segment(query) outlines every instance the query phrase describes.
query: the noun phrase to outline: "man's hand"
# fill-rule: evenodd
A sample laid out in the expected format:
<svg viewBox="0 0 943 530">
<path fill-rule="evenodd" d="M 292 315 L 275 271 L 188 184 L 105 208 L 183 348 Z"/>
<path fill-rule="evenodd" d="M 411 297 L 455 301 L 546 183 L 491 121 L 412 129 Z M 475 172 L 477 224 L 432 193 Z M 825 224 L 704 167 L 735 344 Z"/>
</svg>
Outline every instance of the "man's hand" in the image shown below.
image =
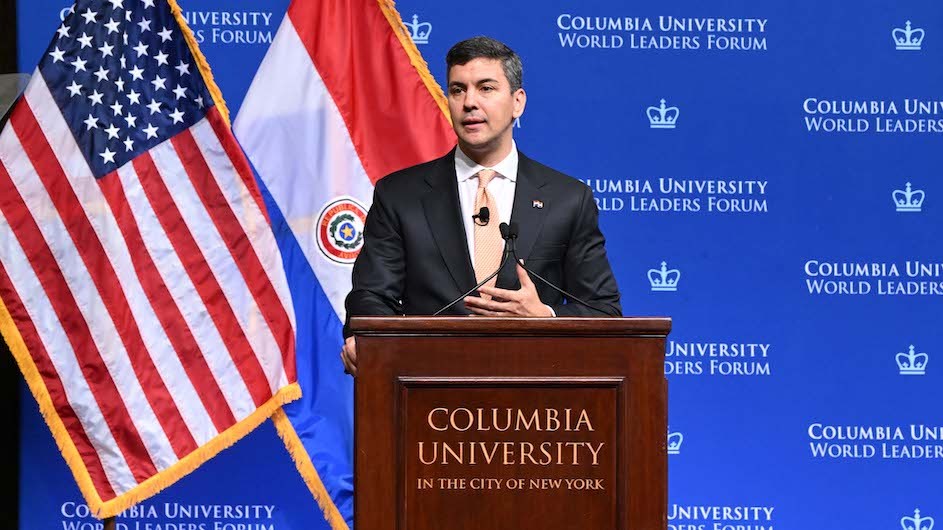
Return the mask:
<svg viewBox="0 0 943 530">
<path fill-rule="evenodd" d="M 492 287 L 481 287 L 480 292 L 491 296 L 492 300 L 487 300 L 481 297 L 466 297 L 464 301 L 467 308 L 476 314 L 486 316 L 514 316 L 537 317 L 550 317 L 554 316 L 550 308 L 541 302 L 537 293 L 536 288 L 527 273 L 520 264 L 516 264 L 517 273 L 521 286 L 519 290 L 509 290 Z"/>
<path fill-rule="evenodd" d="M 356 376 L 357 369 L 356 364 L 357 361 L 356 356 L 356 346 L 354 337 L 350 337 L 346 339 L 340 355 L 345 368 L 345 372 L 353 376 Z"/>
</svg>

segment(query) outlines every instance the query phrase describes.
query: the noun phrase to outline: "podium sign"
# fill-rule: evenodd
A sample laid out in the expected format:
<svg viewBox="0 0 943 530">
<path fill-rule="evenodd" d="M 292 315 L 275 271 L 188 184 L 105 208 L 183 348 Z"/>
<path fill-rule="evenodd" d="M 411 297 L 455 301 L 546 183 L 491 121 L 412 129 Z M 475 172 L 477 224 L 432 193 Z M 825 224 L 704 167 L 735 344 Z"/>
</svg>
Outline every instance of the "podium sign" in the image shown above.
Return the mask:
<svg viewBox="0 0 943 530">
<path fill-rule="evenodd" d="M 360 529 L 443 530 L 593 528 L 618 529 L 664 529 L 666 521 L 666 406 L 663 367 L 665 337 L 671 323 L 666 319 L 578 319 L 372 318 L 352 320 L 358 346 L 358 375 L 356 383 L 355 524 Z"/>
</svg>

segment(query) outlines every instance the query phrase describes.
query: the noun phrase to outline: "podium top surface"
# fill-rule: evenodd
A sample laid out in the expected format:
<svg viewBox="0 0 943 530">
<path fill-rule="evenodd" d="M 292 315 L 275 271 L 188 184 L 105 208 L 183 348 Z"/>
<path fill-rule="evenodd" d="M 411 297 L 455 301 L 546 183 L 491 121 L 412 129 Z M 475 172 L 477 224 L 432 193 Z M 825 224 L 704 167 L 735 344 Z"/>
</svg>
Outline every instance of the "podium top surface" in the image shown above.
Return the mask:
<svg viewBox="0 0 943 530">
<path fill-rule="evenodd" d="M 633 336 L 666 337 L 671 328 L 671 319 L 666 317 L 634 317 L 612 318 L 561 317 L 551 318 L 499 318 L 472 316 L 458 317 L 399 316 L 380 317 L 350 317 L 350 329 L 357 335 L 464 335 L 543 336 L 552 335 Z"/>
</svg>

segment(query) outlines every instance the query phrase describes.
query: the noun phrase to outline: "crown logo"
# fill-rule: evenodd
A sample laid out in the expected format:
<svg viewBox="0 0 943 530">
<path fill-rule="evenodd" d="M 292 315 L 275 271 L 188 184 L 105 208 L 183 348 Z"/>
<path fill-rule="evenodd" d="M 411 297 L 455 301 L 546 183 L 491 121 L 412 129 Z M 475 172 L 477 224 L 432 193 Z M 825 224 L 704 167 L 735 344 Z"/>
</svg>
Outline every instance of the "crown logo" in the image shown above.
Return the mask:
<svg viewBox="0 0 943 530">
<path fill-rule="evenodd" d="M 934 519 L 931 517 L 921 517 L 919 509 L 915 509 L 913 517 L 902 517 L 900 521 L 903 530 L 932 530 L 934 523 Z"/>
<path fill-rule="evenodd" d="M 673 433 L 669 432 L 667 438 L 667 451 L 669 455 L 676 454 L 680 454 L 681 446 L 683 442 L 683 437 L 682 433 L 678 432 Z"/>
<path fill-rule="evenodd" d="M 677 269 L 668 269 L 665 261 L 662 261 L 660 269 L 649 269 L 648 276 L 651 287 L 651 291 L 658 292 L 672 292 L 677 291 L 677 286 L 681 276 L 681 272 Z"/>
<path fill-rule="evenodd" d="M 897 50 L 920 50 L 922 42 L 925 36 L 924 30 L 919 28 L 911 29 L 911 22 L 907 20 L 905 29 L 895 28 L 892 32 L 892 36 L 895 42 Z"/>
<path fill-rule="evenodd" d="M 650 106 L 646 109 L 651 128 L 662 129 L 674 129 L 680 112 L 677 107 L 666 107 L 665 99 L 661 99 L 659 108 Z"/>
<path fill-rule="evenodd" d="M 412 23 L 404 23 L 410 30 L 410 35 L 414 43 L 418 45 L 421 44 L 427 44 L 432 30 L 432 24 L 427 22 L 421 23 L 418 22 L 418 16 L 414 14 L 412 18 Z"/>
<path fill-rule="evenodd" d="M 925 369 L 928 362 L 928 355 L 925 353 L 914 353 L 914 345 L 909 345 L 909 353 L 897 353 L 895 358 L 898 366 L 900 375 L 925 375 Z"/>
<path fill-rule="evenodd" d="M 895 190 L 892 195 L 896 206 L 896 211 L 901 212 L 921 212 L 922 204 L 925 198 L 925 193 L 921 190 L 912 190 L 911 183 L 907 182 L 905 190 Z"/>
</svg>

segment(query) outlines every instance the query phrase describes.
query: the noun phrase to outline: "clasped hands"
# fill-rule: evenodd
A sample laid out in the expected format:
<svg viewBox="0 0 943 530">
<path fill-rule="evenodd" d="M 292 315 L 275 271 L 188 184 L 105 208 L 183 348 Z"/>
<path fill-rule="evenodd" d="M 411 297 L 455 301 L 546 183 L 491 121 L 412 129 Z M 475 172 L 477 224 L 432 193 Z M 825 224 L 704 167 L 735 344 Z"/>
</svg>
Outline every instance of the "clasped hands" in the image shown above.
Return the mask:
<svg viewBox="0 0 943 530">
<path fill-rule="evenodd" d="M 464 299 L 465 307 L 477 315 L 499 317 L 509 316 L 530 317 L 552 317 L 553 313 L 549 307 L 541 302 L 538 295 L 534 284 L 527 273 L 521 265 L 517 263 L 516 270 L 521 286 L 520 290 L 510 290 L 493 287 L 480 287 L 479 292 L 490 296 L 490 298 L 468 296 Z"/>
<path fill-rule="evenodd" d="M 491 296 L 489 298 L 468 296 L 464 300 L 465 306 L 475 315 L 498 317 L 512 316 L 525 317 L 553 317 L 552 309 L 540 301 L 534 284 L 522 266 L 518 264 L 516 268 L 521 287 L 519 290 L 510 290 L 493 287 L 481 287 L 478 292 Z M 349 337 L 345 342 L 340 355 L 346 373 L 356 376 L 357 366 L 355 338 Z"/>
</svg>

